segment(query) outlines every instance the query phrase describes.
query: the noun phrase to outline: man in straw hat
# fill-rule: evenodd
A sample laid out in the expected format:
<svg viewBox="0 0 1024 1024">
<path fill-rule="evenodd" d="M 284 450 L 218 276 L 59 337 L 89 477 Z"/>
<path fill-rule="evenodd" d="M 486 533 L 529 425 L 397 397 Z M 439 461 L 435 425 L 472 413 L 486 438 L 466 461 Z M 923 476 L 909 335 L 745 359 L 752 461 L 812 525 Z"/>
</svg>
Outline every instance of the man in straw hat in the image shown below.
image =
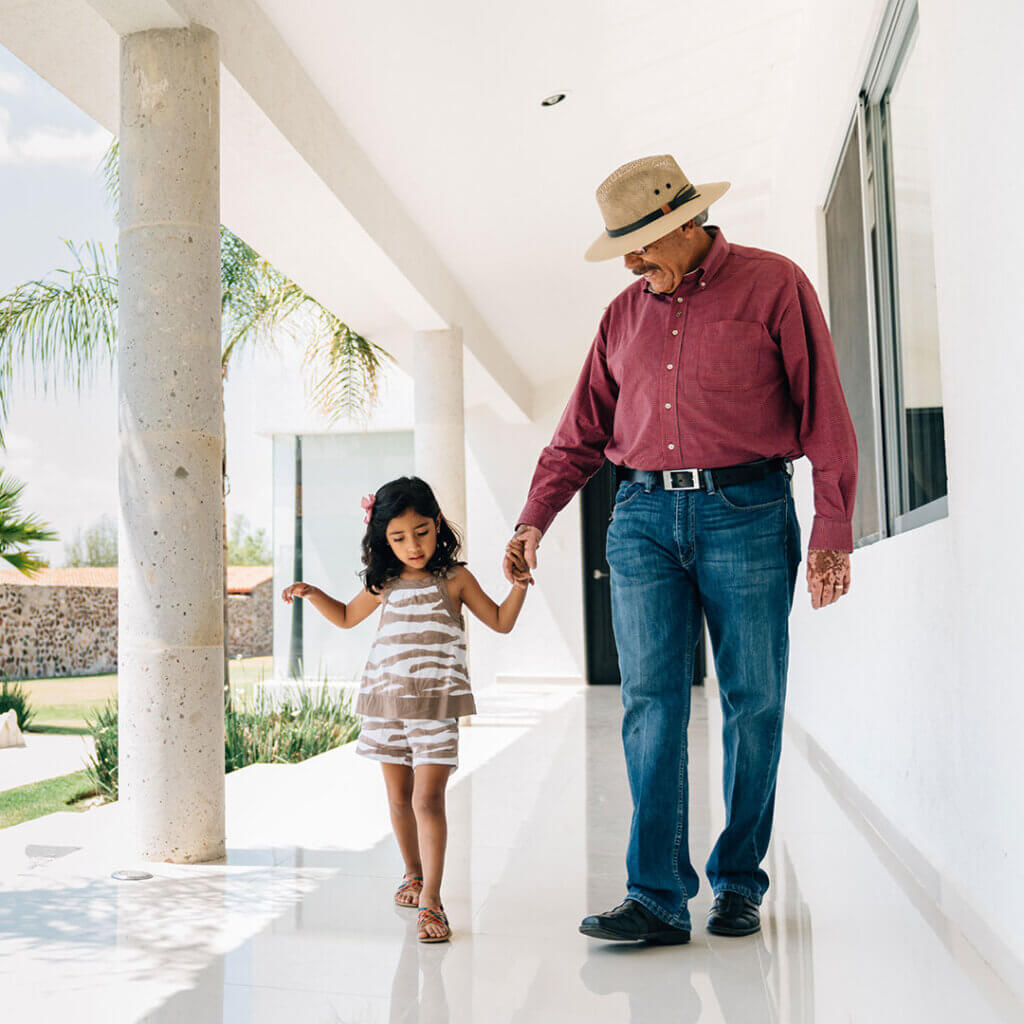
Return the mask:
<svg viewBox="0 0 1024 1024">
<path fill-rule="evenodd" d="M 627 895 L 620 907 L 583 919 L 582 933 L 602 939 L 684 944 L 691 936 L 688 903 L 700 885 L 688 848 L 687 728 L 694 660 L 702 609 L 711 635 L 723 709 L 725 824 L 706 865 L 715 899 L 707 929 L 716 934 L 745 936 L 760 929 L 759 906 L 770 881 L 762 867 L 771 832 L 788 660 L 788 624 L 800 556 L 800 536 L 790 484 L 792 460 L 807 455 L 813 466 L 815 510 L 807 562 L 807 581 L 814 609 L 832 604 L 849 590 L 857 450 L 829 333 L 813 287 L 799 267 L 778 254 L 728 243 L 720 228 L 705 225 L 707 208 L 728 190 L 728 182 L 692 185 L 671 155 L 634 160 L 615 171 L 596 190 L 606 229 L 585 254 L 588 261 L 619 258 L 637 279 L 609 304 L 553 440 L 542 453 L 504 567 L 510 579 L 536 569 L 539 540 L 559 511 L 608 458 L 622 468 L 607 540 L 614 628 L 622 677 L 623 741 L 634 809 L 627 853 Z"/>
</svg>

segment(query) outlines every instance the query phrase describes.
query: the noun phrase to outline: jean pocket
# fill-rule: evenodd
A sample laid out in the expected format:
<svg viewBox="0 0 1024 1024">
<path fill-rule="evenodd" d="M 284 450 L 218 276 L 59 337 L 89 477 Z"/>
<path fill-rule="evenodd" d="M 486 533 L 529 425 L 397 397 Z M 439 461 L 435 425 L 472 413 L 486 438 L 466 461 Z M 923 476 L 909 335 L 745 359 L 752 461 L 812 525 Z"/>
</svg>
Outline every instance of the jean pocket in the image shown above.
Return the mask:
<svg viewBox="0 0 1024 1024">
<path fill-rule="evenodd" d="M 745 512 L 760 511 L 782 506 L 789 498 L 789 478 L 785 472 L 773 472 L 762 479 L 748 482 L 716 487 L 715 493 L 723 505 L 731 510 Z"/>
<path fill-rule="evenodd" d="M 644 492 L 644 483 L 637 481 L 624 481 L 620 484 L 616 493 L 612 511 L 612 517 L 621 509 L 631 504 L 640 494 Z"/>
</svg>

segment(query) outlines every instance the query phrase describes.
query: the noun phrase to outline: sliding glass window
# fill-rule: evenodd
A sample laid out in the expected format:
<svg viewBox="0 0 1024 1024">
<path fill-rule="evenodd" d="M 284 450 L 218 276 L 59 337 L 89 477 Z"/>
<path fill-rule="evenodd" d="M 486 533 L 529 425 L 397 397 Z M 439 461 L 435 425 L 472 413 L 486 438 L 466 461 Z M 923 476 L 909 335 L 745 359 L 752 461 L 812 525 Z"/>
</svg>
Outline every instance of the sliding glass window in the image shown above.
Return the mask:
<svg viewBox="0 0 1024 1024">
<path fill-rule="evenodd" d="M 894 399 L 899 435 L 897 439 L 900 474 L 894 489 L 893 511 L 900 529 L 946 515 L 944 499 L 947 493 L 943 411 L 932 226 L 926 114 L 927 88 L 925 62 L 918 49 L 916 19 L 891 87 L 882 98 L 879 118 L 888 169 L 888 205 L 892 272 L 894 280 Z"/>
<path fill-rule="evenodd" d="M 929 522 L 947 515 L 945 442 L 931 213 L 925 61 L 919 49 L 916 4 L 894 0 L 888 10 L 825 206 L 830 316 L 841 373 L 859 439 L 860 470 L 854 526 L 858 546 Z"/>
</svg>

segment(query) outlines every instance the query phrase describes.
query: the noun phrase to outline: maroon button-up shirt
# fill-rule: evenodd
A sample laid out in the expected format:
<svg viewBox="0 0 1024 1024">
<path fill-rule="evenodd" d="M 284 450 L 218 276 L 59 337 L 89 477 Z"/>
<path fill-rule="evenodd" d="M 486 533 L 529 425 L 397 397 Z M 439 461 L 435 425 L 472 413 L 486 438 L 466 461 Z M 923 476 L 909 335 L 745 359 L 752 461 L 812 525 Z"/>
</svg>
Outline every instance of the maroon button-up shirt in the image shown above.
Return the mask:
<svg viewBox="0 0 1024 1024">
<path fill-rule="evenodd" d="M 714 243 L 702 264 L 684 277 L 674 294 L 651 293 L 641 278 L 629 286 L 607 307 L 575 388 L 551 442 L 541 453 L 526 504 L 517 521 L 545 531 L 556 515 L 599 468 L 604 458 L 636 469 L 718 468 L 765 458 L 809 456 L 813 469 L 815 513 L 809 548 L 851 552 L 857 465 L 856 437 L 840 383 L 833 344 L 814 289 L 800 268 L 779 254 L 728 243 L 719 228 L 709 227 Z"/>
</svg>

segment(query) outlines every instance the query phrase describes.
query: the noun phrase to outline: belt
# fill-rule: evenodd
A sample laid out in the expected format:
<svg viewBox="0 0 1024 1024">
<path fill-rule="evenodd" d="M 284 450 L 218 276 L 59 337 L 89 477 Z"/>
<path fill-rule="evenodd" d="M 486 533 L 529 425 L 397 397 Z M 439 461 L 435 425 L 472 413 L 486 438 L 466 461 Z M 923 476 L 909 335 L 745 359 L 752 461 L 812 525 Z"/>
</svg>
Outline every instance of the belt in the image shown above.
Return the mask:
<svg viewBox="0 0 1024 1024">
<path fill-rule="evenodd" d="M 712 469 L 679 469 L 656 471 L 649 471 L 623 467 L 624 479 L 642 482 L 650 488 L 662 487 L 667 490 L 696 490 L 711 491 L 720 487 L 760 480 L 775 472 L 784 471 L 791 477 L 792 460 L 784 458 L 776 458 L 756 462 Z"/>
</svg>

